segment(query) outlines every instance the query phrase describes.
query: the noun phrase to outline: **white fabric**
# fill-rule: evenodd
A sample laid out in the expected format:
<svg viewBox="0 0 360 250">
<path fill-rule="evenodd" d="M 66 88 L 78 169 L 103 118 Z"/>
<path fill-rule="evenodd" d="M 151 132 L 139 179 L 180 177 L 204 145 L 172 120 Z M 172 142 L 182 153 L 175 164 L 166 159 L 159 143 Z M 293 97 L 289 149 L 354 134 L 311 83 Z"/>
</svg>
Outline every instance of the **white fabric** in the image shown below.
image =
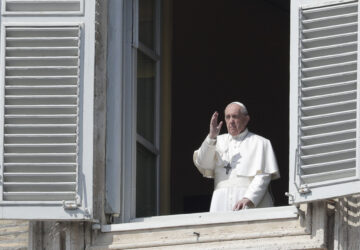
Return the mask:
<svg viewBox="0 0 360 250">
<path fill-rule="evenodd" d="M 276 161 L 270 141 L 258 135 L 251 133 L 246 129 L 243 133 L 234 137 L 228 134 L 219 135 L 215 141 L 207 137 L 198 150 L 194 152 L 194 162 L 199 171 L 206 177 L 211 178 L 215 178 L 215 188 L 212 199 L 210 211 L 227 211 L 232 209 L 236 202 L 245 197 L 251 200 L 256 207 L 261 207 L 272 206 L 272 200 L 267 188 L 271 179 L 279 178 L 279 173 Z M 224 167 L 230 163 L 231 168 L 227 175 Z"/>
</svg>

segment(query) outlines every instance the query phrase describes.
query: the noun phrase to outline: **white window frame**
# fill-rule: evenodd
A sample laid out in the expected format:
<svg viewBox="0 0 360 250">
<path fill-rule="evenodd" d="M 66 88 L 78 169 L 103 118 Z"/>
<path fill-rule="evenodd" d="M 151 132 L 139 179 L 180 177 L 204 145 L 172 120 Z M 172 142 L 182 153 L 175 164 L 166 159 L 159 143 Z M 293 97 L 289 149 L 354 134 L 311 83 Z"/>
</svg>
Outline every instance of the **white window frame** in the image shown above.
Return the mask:
<svg viewBox="0 0 360 250">
<path fill-rule="evenodd" d="M 133 40 L 132 49 L 133 61 L 132 65 L 133 79 L 133 84 L 135 88 L 133 102 L 133 108 L 132 112 L 137 115 L 137 69 L 138 63 L 137 61 L 138 51 L 144 54 L 155 62 L 155 70 L 156 74 L 155 81 L 155 105 L 154 110 L 155 120 L 154 143 L 152 143 L 137 133 L 137 119 L 134 115 L 134 124 L 132 128 L 134 129 L 134 138 L 135 142 L 133 152 L 134 152 L 133 161 L 134 162 L 133 169 L 134 172 L 132 181 L 133 185 L 132 203 L 133 205 L 131 218 L 136 218 L 136 175 L 137 164 L 136 159 L 136 144 L 139 143 L 149 151 L 156 156 L 156 184 L 157 182 L 156 191 L 156 215 L 158 215 L 160 210 L 159 206 L 160 200 L 159 201 L 160 191 L 160 178 L 159 180 L 160 172 L 160 25 L 160 0 L 154 0 L 155 4 L 155 16 L 154 45 L 154 49 L 151 49 L 141 42 L 139 38 L 139 0 L 135 0 L 133 3 Z"/>
<path fill-rule="evenodd" d="M 111 34 L 108 41 L 108 82 L 107 115 L 106 170 L 106 200 L 105 213 L 112 215 L 113 221 L 118 222 L 128 222 L 136 218 L 136 144 L 139 143 L 157 156 L 156 169 L 156 213 L 159 214 L 160 178 L 160 101 L 160 31 L 158 27 L 156 30 L 155 49 L 151 50 L 139 41 L 138 34 L 138 0 L 134 1 L 130 0 L 110 0 L 108 5 L 109 7 L 109 19 L 115 24 L 108 27 Z M 137 63 L 137 51 L 140 51 L 155 61 L 156 61 L 155 100 L 155 135 L 153 144 L 137 134 L 136 119 L 137 109 L 136 105 L 137 101 L 136 75 Z M 156 27 L 160 26 L 160 0 L 157 0 L 156 17 Z M 118 14 L 122 12 L 122 16 Z"/>
</svg>

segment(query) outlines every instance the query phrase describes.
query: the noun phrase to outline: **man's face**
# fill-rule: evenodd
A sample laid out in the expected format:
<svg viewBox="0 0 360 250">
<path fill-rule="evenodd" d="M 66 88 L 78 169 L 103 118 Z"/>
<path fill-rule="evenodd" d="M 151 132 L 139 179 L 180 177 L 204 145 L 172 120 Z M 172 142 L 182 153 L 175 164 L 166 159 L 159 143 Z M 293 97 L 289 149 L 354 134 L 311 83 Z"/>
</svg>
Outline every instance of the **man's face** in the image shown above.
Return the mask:
<svg viewBox="0 0 360 250">
<path fill-rule="evenodd" d="M 239 134 L 244 131 L 249 121 L 250 117 L 241 113 L 241 108 L 239 105 L 235 104 L 230 104 L 226 107 L 225 112 L 225 120 L 228 132 L 230 135 L 235 136 Z"/>
</svg>

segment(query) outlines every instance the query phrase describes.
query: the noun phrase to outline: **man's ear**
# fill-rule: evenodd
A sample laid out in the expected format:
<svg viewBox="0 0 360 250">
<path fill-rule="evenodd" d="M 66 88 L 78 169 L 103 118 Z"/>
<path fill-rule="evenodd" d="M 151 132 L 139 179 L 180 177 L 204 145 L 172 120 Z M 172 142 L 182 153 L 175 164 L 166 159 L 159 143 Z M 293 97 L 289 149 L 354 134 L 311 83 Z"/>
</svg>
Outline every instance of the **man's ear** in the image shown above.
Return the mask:
<svg viewBox="0 0 360 250">
<path fill-rule="evenodd" d="M 250 116 L 248 114 L 246 117 L 246 126 L 248 124 L 250 120 Z"/>
</svg>

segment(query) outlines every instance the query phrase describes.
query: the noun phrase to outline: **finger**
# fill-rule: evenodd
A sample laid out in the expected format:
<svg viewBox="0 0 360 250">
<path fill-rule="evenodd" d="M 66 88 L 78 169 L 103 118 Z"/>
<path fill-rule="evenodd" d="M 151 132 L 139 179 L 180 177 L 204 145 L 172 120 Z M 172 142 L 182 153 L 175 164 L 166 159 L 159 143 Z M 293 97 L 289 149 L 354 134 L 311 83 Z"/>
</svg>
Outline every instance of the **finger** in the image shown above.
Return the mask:
<svg viewBox="0 0 360 250">
<path fill-rule="evenodd" d="M 217 116 L 217 112 L 215 111 L 211 117 L 211 121 L 213 121 Z"/>
<path fill-rule="evenodd" d="M 220 130 L 223 124 L 223 121 L 221 121 L 217 127 L 217 130 Z"/>
<path fill-rule="evenodd" d="M 219 112 L 215 111 L 211 118 L 211 123 L 210 121 L 211 125 L 217 126 L 218 117 L 218 113 Z"/>
</svg>

